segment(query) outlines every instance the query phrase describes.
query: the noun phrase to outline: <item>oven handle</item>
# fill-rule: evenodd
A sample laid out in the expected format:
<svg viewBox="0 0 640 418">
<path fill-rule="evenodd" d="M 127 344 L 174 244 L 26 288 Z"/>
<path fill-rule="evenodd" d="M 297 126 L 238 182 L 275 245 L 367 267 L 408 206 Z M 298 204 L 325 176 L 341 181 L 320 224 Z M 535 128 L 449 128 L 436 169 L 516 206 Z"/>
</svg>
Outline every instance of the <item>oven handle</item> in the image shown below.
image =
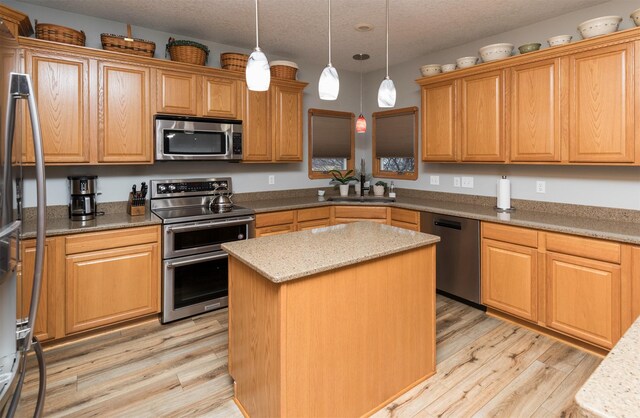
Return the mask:
<svg viewBox="0 0 640 418">
<path fill-rule="evenodd" d="M 201 223 L 193 225 L 177 226 L 167 226 L 166 231 L 171 233 L 176 232 L 183 232 L 202 229 L 214 226 L 232 226 L 236 225 L 247 224 L 255 220 L 255 218 L 251 216 L 246 217 L 236 218 L 229 220 L 219 220 L 206 223 Z"/>
<path fill-rule="evenodd" d="M 171 262 L 167 263 L 166 268 L 171 269 L 177 267 L 189 265 L 209 261 L 216 260 L 229 257 L 226 253 L 222 254 L 218 254 L 209 256 L 200 257 L 188 260 L 182 261 Z"/>
</svg>

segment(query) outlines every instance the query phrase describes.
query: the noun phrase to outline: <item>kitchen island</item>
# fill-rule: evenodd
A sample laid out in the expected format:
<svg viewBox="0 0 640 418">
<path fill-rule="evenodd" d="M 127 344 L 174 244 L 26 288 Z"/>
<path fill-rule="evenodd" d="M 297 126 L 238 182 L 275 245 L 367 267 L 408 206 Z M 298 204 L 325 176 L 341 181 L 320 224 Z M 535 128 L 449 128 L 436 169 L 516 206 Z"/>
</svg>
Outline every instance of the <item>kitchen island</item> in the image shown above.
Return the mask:
<svg viewBox="0 0 640 418">
<path fill-rule="evenodd" d="M 360 416 L 371 413 L 435 373 L 435 244 L 439 237 L 370 222 L 359 222 L 224 244 L 223 248 L 229 253 L 229 371 L 235 382 L 235 401 L 246 416 L 310 417 L 315 416 Z"/>
</svg>

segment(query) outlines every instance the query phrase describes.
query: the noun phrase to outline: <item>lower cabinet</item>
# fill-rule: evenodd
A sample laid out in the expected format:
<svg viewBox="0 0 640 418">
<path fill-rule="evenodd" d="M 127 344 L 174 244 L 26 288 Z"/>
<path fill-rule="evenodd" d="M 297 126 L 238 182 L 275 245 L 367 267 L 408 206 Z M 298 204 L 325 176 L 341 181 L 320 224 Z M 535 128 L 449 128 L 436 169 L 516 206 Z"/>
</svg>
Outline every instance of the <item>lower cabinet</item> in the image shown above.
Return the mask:
<svg viewBox="0 0 640 418">
<path fill-rule="evenodd" d="M 327 206 L 315 208 L 303 209 L 297 211 L 296 231 L 300 231 L 317 228 L 331 226 L 331 208 Z"/>
<path fill-rule="evenodd" d="M 394 226 L 407 229 L 416 231 L 420 231 L 420 212 L 399 208 L 392 207 L 390 210 L 390 224 Z"/>
<path fill-rule="evenodd" d="M 334 224 L 338 224 L 362 221 L 370 221 L 385 224 L 389 223 L 388 207 L 359 206 L 333 206 L 334 214 Z"/>
<path fill-rule="evenodd" d="M 57 339 L 76 333 L 159 312 L 161 264 L 160 253 L 160 230 L 158 226 L 151 226 L 46 238 L 45 246 L 45 263 L 41 293 L 34 334 L 42 341 Z M 21 317 L 27 316 L 33 283 L 33 273 L 35 262 L 35 240 L 24 240 L 22 247 L 21 279 L 22 283 L 21 306 Z"/>
<path fill-rule="evenodd" d="M 256 215 L 255 228 L 255 236 L 258 237 L 283 234 L 295 231 L 295 211 L 282 211 L 278 212 L 274 212 L 259 214 Z"/>
<path fill-rule="evenodd" d="M 484 222 L 482 226 L 482 301 L 488 307 L 605 349 L 611 349 L 640 312 L 640 301 L 638 297 L 640 277 L 633 267 L 634 248 L 615 242 L 541 231 Z"/>
</svg>

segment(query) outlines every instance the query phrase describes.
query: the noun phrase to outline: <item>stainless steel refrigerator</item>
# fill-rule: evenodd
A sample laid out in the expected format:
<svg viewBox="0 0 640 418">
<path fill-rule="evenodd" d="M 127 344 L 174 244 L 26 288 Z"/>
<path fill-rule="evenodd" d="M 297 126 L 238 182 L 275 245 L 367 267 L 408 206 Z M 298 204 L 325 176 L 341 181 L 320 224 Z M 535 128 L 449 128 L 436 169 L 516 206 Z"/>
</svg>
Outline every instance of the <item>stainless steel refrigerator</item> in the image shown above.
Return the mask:
<svg viewBox="0 0 640 418">
<path fill-rule="evenodd" d="M 45 209 L 46 205 L 44 163 L 40 128 L 34 94 L 30 77 L 21 73 L 18 44 L 0 18 L 0 303 L 0 417 L 12 417 L 17 410 L 26 368 L 26 358 L 30 350 L 34 350 L 40 376 L 38 399 L 34 416 L 40 416 L 44 405 L 45 383 L 45 366 L 43 353 L 39 343 L 33 334 L 41 286 L 44 257 L 45 223 Z M 31 124 L 35 155 L 37 207 L 37 226 L 34 277 L 23 277 L 18 281 L 18 268 L 20 264 L 20 238 L 22 226 L 22 169 L 21 164 L 22 146 L 18 138 L 27 137 L 16 132 L 18 127 L 24 130 L 23 122 Z M 23 288 L 32 290 L 28 312 L 21 304 Z M 32 286 L 25 286 L 29 281 L 33 281 Z M 29 313 L 23 317 L 24 311 Z"/>
</svg>

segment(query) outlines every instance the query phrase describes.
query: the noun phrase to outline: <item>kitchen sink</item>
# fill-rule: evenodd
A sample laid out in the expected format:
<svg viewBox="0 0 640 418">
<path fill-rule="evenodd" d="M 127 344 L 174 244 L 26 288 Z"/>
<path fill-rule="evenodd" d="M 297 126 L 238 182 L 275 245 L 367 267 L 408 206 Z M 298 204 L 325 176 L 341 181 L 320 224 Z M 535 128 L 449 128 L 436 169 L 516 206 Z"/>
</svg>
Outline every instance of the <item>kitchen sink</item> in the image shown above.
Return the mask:
<svg viewBox="0 0 640 418">
<path fill-rule="evenodd" d="M 353 203 L 388 203 L 395 202 L 396 199 L 394 198 L 379 196 L 370 196 L 372 197 L 367 196 L 363 197 L 359 196 L 344 196 L 346 197 L 338 196 L 334 196 L 329 198 L 326 200 L 334 202 Z"/>
</svg>

